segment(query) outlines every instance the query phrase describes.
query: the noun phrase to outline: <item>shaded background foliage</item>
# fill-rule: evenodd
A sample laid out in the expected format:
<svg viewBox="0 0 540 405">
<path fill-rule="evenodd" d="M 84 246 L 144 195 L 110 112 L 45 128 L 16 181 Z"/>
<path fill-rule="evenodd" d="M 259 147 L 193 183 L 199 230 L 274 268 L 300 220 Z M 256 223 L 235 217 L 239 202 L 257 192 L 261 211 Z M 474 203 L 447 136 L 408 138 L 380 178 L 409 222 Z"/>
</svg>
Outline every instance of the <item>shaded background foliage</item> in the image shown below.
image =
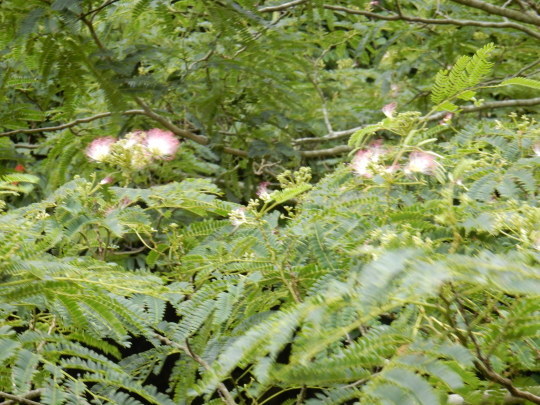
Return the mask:
<svg viewBox="0 0 540 405">
<path fill-rule="evenodd" d="M 133 129 L 163 126 L 162 119 L 176 126 L 180 135 L 187 135 L 205 146 L 185 142 L 182 163 L 176 162 L 162 181 L 194 175 L 215 178 L 230 198 L 247 199 L 260 179 L 274 181 L 280 171 L 303 164 L 311 165 L 317 176 L 340 160 L 338 156 L 346 151 L 343 137 L 328 141 L 322 137 L 368 124 L 381 119 L 380 107 L 395 100 L 401 109 L 427 112 L 431 79 L 438 70 L 452 64 L 458 55 L 469 54 L 488 42 L 496 43 L 495 78 L 518 74 L 536 76 L 539 38 L 515 28 L 473 26 L 475 21 L 506 25 L 504 18 L 453 1 L 375 2 L 354 5 L 311 1 L 285 3 L 283 7 L 249 1 L 178 1 L 96 2 L 35 0 L 2 2 L 3 43 L 1 120 L 4 131 L 46 127 L 94 117 L 98 112 L 111 115 L 64 130 L 13 134 L 10 138 L 19 146 L 12 162 L 39 160 L 35 169 L 51 178 L 49 192 L 73 176 L 74 167 L 88 174 L 96 168 L 85 164 L 81 152 L 90 139 L 103 135 L 118 135 Z M 530 89 L 502 88 L 481 94 L 488 100 L 523 99 L 534 95 Z M 398 15 L 424 19 L 470 21 L 464 26 L 401 21 Z M 507 7 L 510 12 L 517 8 L 522 15 L 534 15 L 534 2 L 518 2 Z M 160 115 L 158 120 L 141 107 L 141 102 Z M 533 32 L 535 26 L 514 22 Z M 459 118 L 460 125 L 468 120 L 465 116 Z"/>
</svg>

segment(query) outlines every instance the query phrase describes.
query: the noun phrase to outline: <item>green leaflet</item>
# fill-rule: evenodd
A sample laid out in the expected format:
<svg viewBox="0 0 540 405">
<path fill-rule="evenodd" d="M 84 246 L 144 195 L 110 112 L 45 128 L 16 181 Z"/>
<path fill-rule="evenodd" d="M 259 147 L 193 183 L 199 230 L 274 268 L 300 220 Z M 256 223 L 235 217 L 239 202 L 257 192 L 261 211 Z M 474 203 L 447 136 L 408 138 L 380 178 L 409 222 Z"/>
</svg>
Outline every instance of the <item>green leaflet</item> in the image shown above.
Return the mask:
<svg viewBox="0 0 540 405">
<path fill-rule="evenodd" d="M 444 101 L 448 102 L 455 97 L 459 97 L 466 100 L 471 98 L 473 94 L 470 89 L 480 83 L 490 72 L 494 64 L 488 61 L 489 54 L 494 50 L 494 43 L 489 43 L 479 50 L 471 57 L 465 56 L 461 56 L 450 70 L 445 70 L 441 71 L 436 75 L 434 84 L 432 90 L 431 99 L 434 104 L 438 105 L 438 110 L 447 110 L 452 111 L 456 108 L 453 106 L 442 104 Z"/>
<path fill-rule="evenodd" d="M 520 77 L 516 77 L 514 78 L 507 79 L 503 81 L 502 81 L 500 85 L 502 86 L 511 85 L 517 85 L 532 88 L 538 90 L 540 90 L 540 81 L 528 78 Z"/>
</svg>

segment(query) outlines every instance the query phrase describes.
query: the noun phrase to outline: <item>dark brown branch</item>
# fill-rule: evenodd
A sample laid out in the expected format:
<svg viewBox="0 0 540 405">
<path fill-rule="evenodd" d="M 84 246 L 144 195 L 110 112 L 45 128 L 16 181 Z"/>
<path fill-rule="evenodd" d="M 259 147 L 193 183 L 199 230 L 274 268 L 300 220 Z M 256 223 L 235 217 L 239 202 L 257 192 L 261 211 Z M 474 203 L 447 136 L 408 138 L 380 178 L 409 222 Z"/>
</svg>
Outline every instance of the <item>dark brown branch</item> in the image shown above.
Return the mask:
<svg viewBox="0 0 540 405">
<path fill-rule="evenodd" d="M 509 379 L 500 375 L 492 369 L 489 359 L 484 356 L 480 347 L 480 346 L 473 333 L 471 325 L 465 313 L 465 308 L 458 295 L 453 288 L 452 290 L 455 302 L 458 304 L 459 309 L 458 310 L 462 318 L 467 329 L 467 335 L 475 350 L 478 359 L 473 362 L 475 366 L 487 379 L 500 385 L 507 389 L 510 394 L 515 397 L 525 399 L 536 404 L 540 404 L 540 397 L 530 392 L 521 390 L 513 385 L 513 382 Z"/>
<path fill-rule="evenodd" d="M 95 31 L 95 30 L 91 21 L 87 19 L 83 16 L 81 16 L 81 20 L 87 27 L 90 33 L 92 38 L 101 51 L 106 51 L 106 49 L 102 42 L 100 40 Z"/>
<path fill-rule="evenodd" d="M 262 12 L 267 12 L 282 11 L 294 6 L 297 5 L 301 4 L 306 2 L 306 0 L 294 0 L 289 2 L 274 6 L 270 6 L 261 8 L 257 11 Z"/>
<path fill-rule="evenodd" d="M 112 4 L 117 2 L 120 0 L 111 0 L 106 2 L 100 6 L 83 14 L 81 17 L 83 17 L 83 18 L 93 14 L 95 15 L 90 18 L 93 18 L 98 12 Z"/>
<path fill-rule="evenodd" d="M 99 119 L 108 117 L 114 114 L 111 112 L 105 112 L 89 117 L 77 119 L 71 122 L 57 126 L 37 128 L 25 129 L 19 129 L 6 132 L 0 133 L 0 137 L 6 136 L 10 136 L 18 134 L 30 134 L 46 132 L 52 132 L 61 130 L 73 127 L 80 124 L 90 122 Z M 129 110 L 119 113 L 125 115 L 146 115 L 145 110 Z"/>
<path fill-rule="evenodd" d="M 531 14 L 525 13 L 510 9 L 505 8 L 491 4 L 485 2 L 480 0 L 451 0 L 452 2 L 460 4 L 482 10 L 488 13 L 505 17 L 514 20 L 538 26 L 540 26 L 540 17 Z"/>
<path fill-rule="evenodd" d="M 179 344 L 169 339 L 165 336 L 159 334 L 155 334 L 155 337 L 161 342 L 165 344 L 176 348 L 182 351 L 205 369 L 208 371 L 212 371 L 210 365 L 203 359 L 195 353 L 192 350 L 187 339 L 184 345 Z M 217 388 L 224 401 L 229 405 L 237 405 L 234 399 L 227 388 L 224 384 L 220 382 L 217 386 Z"/>
<path fill-rule="evenodd" d="M 10 394 L 6 393 L 0 391 L 0 396 L 9 400 L 0 403 L 0 405 L 10 405 L 19 403 L 31 405 L 42 405 L 41 403 L 33 401 L 29 398 L 34 398 L 40 396 L 44 389 L 36 389 L 29 392 L 20 396 Z"/>
<path fill-rule="evenodd" d="M 138 97 L 135 97 L 136 102 L 144 109 L 145 115 L 159 123 L 177 135 L 191 140 L 201 145 L 207 145 L 211 142 L 207 137 L 202 135 L 198 135 L 186 130 L 180 128 L 174 124 L 164 117 L 154 112 L 143 100 Z M 234 148 L 227 147 L 223 147 L 224 152 L 238 156 L 247 157 L 248 155 L 246 151 L 241 150 Z"/>
<path fill-rule="evenodd" d="M 352 9 L 345 7 L 325 4 L 323 7 L 330 10 L 344 12 L 350 14 L 360 15 L 375 19 L 390 21 L 406 21 L 416 23 L 420 23 L 432 25 L 445 25 L 468 26 L 475 26 L 493 28 L 510 28 L 519 30 L 528 34 L 540 40 L 540 32 L 534 30 L 519 24 L 511 22 L 496 22 L 471 20 L 445 19 L 431 19 L 395 14 L 387 15 L 361 10 Z"/>
<path fill-rule="evenodd" d="M 521 390 L 515 387 L 510 379 L 502 376 L 494 371 L 489 367 L 482 361 L 475 361 L 474 364 L 477 369 L 488 379 L 491 381 L 499 384 L 508 390 L 513 397 L 521 398 L 533 402 L 531 403 L 540 404 L 540 397 L 530 392 Z"/>
<path fill-rule="evenodd" d="M 135 97 L 136 102 L 143 108 L 144 114 L 158 122 L 174 133 L 180 136 L 191 140 L 199 144 L 204 145 L 208 143 L 207 138 L 201 135 L 198 135 L 186 130 L 180 128 L 175 125 L 164 117 L 154 112 L 143 100 L 138 97 Z"/>
</svg>

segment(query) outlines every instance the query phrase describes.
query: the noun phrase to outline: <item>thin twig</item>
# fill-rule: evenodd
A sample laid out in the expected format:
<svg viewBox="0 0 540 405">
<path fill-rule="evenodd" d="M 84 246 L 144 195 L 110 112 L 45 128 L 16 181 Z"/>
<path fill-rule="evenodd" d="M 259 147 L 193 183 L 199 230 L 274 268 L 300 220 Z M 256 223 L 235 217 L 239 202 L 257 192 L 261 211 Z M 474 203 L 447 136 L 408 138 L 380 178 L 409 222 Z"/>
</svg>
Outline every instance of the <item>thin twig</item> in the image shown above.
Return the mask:
<svg viewBox="0 0 540 405">
<path fill-rule="evenodd" d="M 301 151 L 300 153 L 302 157 L 309 158 L 316 158 L 321 157 L 334 156 L 346 153 L 353 149 L 346 145 L 340 145 L 335 147 L 326 149 L 313 150 L 307 151 Z"/>
<path fill-rule="evenodd" d="M 97 35 L 93 26 L 92 21 L 91 21 L 87 19 L 83 16 L 80 17 L 80 18 L 82 22 L 86 25 L 90 33 L 92 38 L 101 51 L 106 51 L 105 47 Z"/>
<path fill-rule="evenodd" d="M 539 64 L 540 64 L 540 59 L 538 59 L 525 66 L 515 73 L 511 75 L 503 77 L 504 78 L 494 78 L 487 81 L 481 83 L 481 85 L 487 85 L 499 83 L 503 81 L 508 79 L 513 78 L 520 76 L 527 76 L 529 77 L 534 75 L 538 73 L 538 71 L 534 71 L 528 74 L 529 75 L 524 75 L 525 72 Z"/>
<path fill-rule="evenodd" d="M 312 83 L 318 94 L 321 101 L 321 107 L 326 128 L 329 136 L 333 136 L 334 134 L 333 128 L 331 123 L 327 106 L 326 98 L 319 85 L 317 79 L 317 77 L 310 77 Z"/>
<path fill-rule="evenodd" d="M 487 13 L 501 16 L 518 21 L 539 26 L 540 26 L 540 17 L 531 14 L 520 12 L 516 10 L 510 9 L 505 8 L 491 4 L 485 2 L 480 0 L 451 0 L 452 2 L 460 4 L 485 11 Z"/>
<path fill-rule="evenodd" d="M 441 19 L 432 19 L 395 14 L 389 15 L 354 9 L 348 8 L 347 7 L 325 4 L 323 7 L 330 10 L 344 12 L 350 14 L 361 15 L 369 18 L 390 21 L 397 21 L 401 20 L 416 23 L 421 23 L 431 25 L 446 25 L 469 26 L 475 26 L 497 28 L 510 28 L 519 30 L 528 34 L 533 37 L 540 39 L 540 32 L 534 30 L 528 27 L 512 22 L 497 22 L 470 20 L 461 20 L 449 18 Z"/>
<path fill-rule="evenodd" d="M 80 17 L 86 17 L 90 15 L 95 13 L 96 14 L 103 9 L 114 3 L 120 1 L 118 0 L 109 0 L 111 1 L 107 1 L 100 6 L 81 15 L 83 16 Z M 94 18 L 95 15 L 91 17 L 91 19 Z"/>
<path fill-rule="evenodd" d="M 282 11 L 294 6 L 301 4 L 306 2 L 306 0 L 294 0 L 289 2 L 274 6 L 273 6 L 264 7 L 257 10 L 262 13 L 267 12 Z"/>
<path fill-rule="evenodd" d="M 165 344 L 176 348 L 183 351 L 187 355 L 204 368 L 209 371 L 212 370 L 209 364 L 203 359 L 195 353 L 192 350 L 187 339 L 186 338 L 185 345 L 179 344 L 162 335 L 156 333 L 155 336 L 158 340 Z M 217 388 L 224 401 L 229 405 L 237 405 L 234 399 L 227 388 L 224 384 L 220 382 L 217 386 Z"/>
<path fill-rule="evenodd" d="M 0 405 L 10 405 L 18 403 L 26 404 L 31 405 L 44 405 L 40 403 L 33 401 L 28 398 L 34 398 L 40 396 L 44 389 L 38 389 L 29 392 L 20 396 L 6 393 L 0 391 L 0 396 L 9 400 L 0 403 Z"/>
<path fill-rule="evenodd" d="M 48 127 L 25 129 L 19 129 L 6 132 L 0 133 L 0 137 L 16 135 L 17 134 L 28 134 L 59 131 L 65 129 L 73 127 L 80 124 L 90 122 L 99 119 L 108 117 L 114 114 L 113 112 L 105 112 L 92 116 L 84 118 L 80 118 L 65 124 L 60 125 L 56 126 Z M 147 115 L 144 110 L 129 110 L 118 113 L 124 115 Z"/>
<path fill-rule="evenodd" d="M 174 124 L 164 117 L 158 114 L 149 107 L 143 100 L 138 97 L 135 97 L 136 102 L 142 107 L 146 115 L 151 118 L 158 122 L 171 131 L 177 135 L 191 140 L 201 145 L 207 145 L 211 142 L 207 137 L 202 135 L 198 135 L 180 128 Z M 246 151 L 234 148 L 227 147 L 223 147 L 223 151 L 230 154 L 243 157 L 247 157 L 248 153 Z"/>
<path fill-rule="evenodd" d="M 459 312 L 465 324 L 468 336 L 474 347 L 478 359 L 473 362 L 476 368 L 489 380 L 501 385 L 509 391 L 512 396 L 525 399 L 536 404 L 540 404 L 540 397 L 530 392 L 521 390 L 513 385 L 513 382 L 509 379 L 500 375 L 492 369 L 489 359 L 484 356 L 481 350 L 479 343 L 474 335 L 469 321 L 465 314 L 465 310 L 464 306 L 455 290 L 452 289 L 455 301 L 459 307 L 458 313 Z"/>
<path fill-rule="evenodd" d="M 306 393 L 306 385 L 302 386 L 301 390 L 297 397 L 296 404 L 297 405 L 301 405 L 304 401 L 304 400 Z"/>
<path fill-rule="evenodd" d="M 488 102 L 478 106 L 462 106 L 460 113 L 469 113 L 492 109 L 511 107 L 523 107 L 532 106 L 540 104 L 540 97 L 524 99 L 507 100 Z M 321 137 L 299 138 L 293 141 L 296 145 L 308 143 L 317 143 L 330 141 L 346 137 L 364 128 L 364 126 L 361 126 L 341 131 L 334 131 L 333 134 L 327 134 Z M 444 112 L 439 112 L 427 117 L 420 118 L 424 121 L 436 121 L 441 119 L 448 113 Z M 311 153 L 317 151 L 305 151 L 301 153 L 304 156 L 315 156 Z M 332 154 L 329 149 L 321 156 Z M 344 149 L 339 151 L 344 152 L 346 151 Z M 338 151 L 333 147 L 332 150 Z"/>
</svg>

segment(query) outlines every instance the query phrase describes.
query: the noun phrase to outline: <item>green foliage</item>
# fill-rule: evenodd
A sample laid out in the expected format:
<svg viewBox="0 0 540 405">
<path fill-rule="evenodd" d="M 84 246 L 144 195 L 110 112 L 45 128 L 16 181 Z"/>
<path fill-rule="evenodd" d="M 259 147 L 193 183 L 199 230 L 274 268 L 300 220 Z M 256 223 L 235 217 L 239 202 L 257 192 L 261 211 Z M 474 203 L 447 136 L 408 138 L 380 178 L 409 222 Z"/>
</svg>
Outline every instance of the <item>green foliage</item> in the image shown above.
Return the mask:
<svg viewBox="0 0 540 405">
<path fill-rule="evenodd" d="M 540 90 L 540 81 L 522 77 L 514 77 L 516 78 L 511 78 L 503 81 L 500 85 L 518 85 L 535 89 Z"/>
<path fill-rule="evenodd" d="M 229 1 L 161 1 L 111 2 L 60 0 L 51 2 L 14 0 L 2 6 L 0 97 L 0 162 L 0 279 L 0 399 L 47 404 L 374 404 L 502 403 L 540 395 L 539 367 L 540 215 L 540 125 L 525 109 L 484 114 L 485 105 L 476 95 L 501 100 L 531 95 L 538 89 L 535 37 L 518 29 L 466 25 L 411 26 L 399 17 L 475 19 L 484 12 L 452 2 L 314 2 L 281 3 L 287 10 L 264 10 L 277 2 Z M 159 126 L 185 138 L 175 156 L 155 157 L 139 143 L 128 143 L 127 133 Z M 124 147 L 113 148 L 108 161 L 88 159 L 84 151 L 97 137 L 122 138 Z M 398 110 L 381 119 L 380 106 L 397 100 Z M 360 148 L 350 163 L 333 154 Z M 475 102 L 460 111 L 457 100 Z M 352 133 L 347 146 L 334 144 Z M 147 160 L 137 167 L 136 151 Z M 518 10 L 513 3 L 504 2 L 507 10 Z M 478 49 L 489 37 L 498 39 Z M 466 111 L 482 114 L 467 119 Z"/>
<path fill-rule="evenodd" d="M 452 69 L 440 71 L 436 76 L 432 91 L 431 98 L 432 102 L 436 105 L 435 110 L 440 111 L 456 111 L 458 107 L 452 102 L 456 98 L 464 100 L 470 100 L 474 97 L 476 93 L 474 89 L 480 82 L 488 76 L 492 69 L 494 64 L 488 60 L 488 56 L 494 50 L 494 43 L 489 43 L 475 53 L 472 57 L 462 56 L 458 59 Z"/>
</svg>

